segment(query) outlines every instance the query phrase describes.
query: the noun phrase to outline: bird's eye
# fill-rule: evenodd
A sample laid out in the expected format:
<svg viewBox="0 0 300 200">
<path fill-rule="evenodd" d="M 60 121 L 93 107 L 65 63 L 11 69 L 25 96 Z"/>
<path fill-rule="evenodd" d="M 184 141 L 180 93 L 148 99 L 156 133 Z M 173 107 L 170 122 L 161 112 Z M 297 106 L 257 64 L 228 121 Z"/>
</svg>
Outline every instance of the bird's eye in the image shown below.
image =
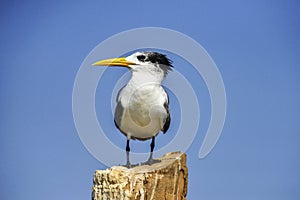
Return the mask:
<svg viewBox="0 0 300 200">
<path fill-rule="evenodd" d="M 138 58 L 137 59 L 140 61 L 144 62 L 146 57 L 145 55 L 140 55 L 136 57 Z"/>
</svg>

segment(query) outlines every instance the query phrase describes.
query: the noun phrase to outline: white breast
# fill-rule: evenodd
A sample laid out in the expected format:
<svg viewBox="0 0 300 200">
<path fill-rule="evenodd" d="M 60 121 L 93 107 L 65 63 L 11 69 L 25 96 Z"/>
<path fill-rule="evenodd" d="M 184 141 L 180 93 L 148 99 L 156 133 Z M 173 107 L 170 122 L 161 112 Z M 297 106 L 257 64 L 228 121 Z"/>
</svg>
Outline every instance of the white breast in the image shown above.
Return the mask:
<svg viewBox="0 0 300 200">
<path fill-rule="evenodd" d="M 156 135 L 162 128 L 165 120 L 167 116 L 167 113 L 164 107 L 164 104 L 167 100 L 167 95 L 161 86 L 157 84 L 145 84 L 138 87 L 132 87 L 131 85 L 127 85 L 123 90 L 120 95 L 120 99 L 124 110 L 123 115 L 120 126 L 120 129 L 127 134 L 128 138 L 132 136 L 138 138 L 144 139 L 149 138 Z"/>
</svg>

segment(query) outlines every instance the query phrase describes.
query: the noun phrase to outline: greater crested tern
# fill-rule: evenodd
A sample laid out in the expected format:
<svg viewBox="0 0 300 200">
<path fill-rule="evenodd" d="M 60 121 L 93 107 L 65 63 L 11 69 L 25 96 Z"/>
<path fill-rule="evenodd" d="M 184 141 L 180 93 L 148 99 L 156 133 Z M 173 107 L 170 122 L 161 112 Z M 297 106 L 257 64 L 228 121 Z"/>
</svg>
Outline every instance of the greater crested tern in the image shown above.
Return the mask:
<svg viewBox="0 0 300 200">
<path fill-rule="evenodd" d="M 130 139 L 145 140 L 152 139 L 150 156 L 146 164 L 151 164 L 157 162 L 157 160 L 153 159 L 153 151 L 155 144 L 155 138 L 161 130 L 165 134 L 170 126 L 169 97 L 161 85 L 163 80 L 172 68 L 172 61 L 163 54 L 155 52 L 137 52 L 127 57 L 107 59 L 99 61 L 94 63 L 93 66 L 119 66 L 128 68 L 131 72 L 131 78 L 127 84 L 119 91 L 117 98 L 117 105 L 115 111 L 114 119 L 116 127 L 127 137 L 126 150 L 126 155 L 127 161 L 126 166 L 131 167 L 129 156 L 130 148 L 129 144 Z"/>
</svg>

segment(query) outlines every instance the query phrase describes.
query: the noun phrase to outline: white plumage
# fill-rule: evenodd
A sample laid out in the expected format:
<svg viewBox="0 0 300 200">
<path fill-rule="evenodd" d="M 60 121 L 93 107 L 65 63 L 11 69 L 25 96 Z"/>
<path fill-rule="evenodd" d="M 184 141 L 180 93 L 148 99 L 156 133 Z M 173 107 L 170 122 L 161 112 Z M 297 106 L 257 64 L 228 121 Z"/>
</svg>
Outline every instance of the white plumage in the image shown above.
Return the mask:
<svg viewBox="0 0 300 200">
<path fill-rule="evenodd" d="M 164 90 L 159 84 L 150 82 L 151 83 L 145 83 L 137 87 L 129 82 L 129 84 L 121 91 L 117 101 L 121 103 L 124 110 L 119 126 L 122 132 L 126 133 L 128 139 L 134 138 L 141 139 L 148 139 L 158 134 L 160 130 L 162 130 L 168 114 L 164 106 L 164 102 L 168 103 L 168 99 L 167 95 Z"/>
<path fill-rule="evenodd" d="M 164 78 L 171 69 L 172 65 L 170 60 L 165 55 L 154 52 L 137 52 L 125 58 L 116 58 L 99 61 L 93 64 L 95 66 L 121 66 L 129 68 L 132 74 L 131 78 L 127 84 L 120 91 L 117 98 L 117 104 L 114 117 L 116 126 L 127 138 L 127 143 L 126 147 L 127 155 L 127 166 L 131 166 L 129 159 L 129 150 L 130 152 L 129 143 L 130 139 L 134 139 L 143 140 L 152 139 L 151 146 L 151 153 L 147 163 L 150 164 L 156 161 L 151 158 L 155 143 L 155 136 L 161 131 L 165 132 L 168 130 L 170 122 L 170 118 L 168 96 L 161 84 Z"/>
</svg>

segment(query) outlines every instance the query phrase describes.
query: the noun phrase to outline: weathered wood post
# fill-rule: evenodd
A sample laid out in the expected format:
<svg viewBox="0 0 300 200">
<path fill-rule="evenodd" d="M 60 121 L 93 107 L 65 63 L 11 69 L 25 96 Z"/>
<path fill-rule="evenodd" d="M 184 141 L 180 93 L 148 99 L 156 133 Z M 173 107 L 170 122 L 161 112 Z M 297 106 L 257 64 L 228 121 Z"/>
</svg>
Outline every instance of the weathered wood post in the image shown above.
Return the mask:
<svg viewBox="0 0 300 200">
<path fill-rule="evenodd" d="M 92 200 L 133 200 L 137 199 L 144 200 L 186 200 L 188 180 L 188 170 L 186 164 L 186 154 L 179 152 L 173 152 L 167 154 L 160 158 L 161 162 L 150 165 L 144 165 L 138 166 L 128 169 L 122 166 L 116 166 L 103 170 L 99 170 L 95 171 L 92 192 Z"/>
</svg>

